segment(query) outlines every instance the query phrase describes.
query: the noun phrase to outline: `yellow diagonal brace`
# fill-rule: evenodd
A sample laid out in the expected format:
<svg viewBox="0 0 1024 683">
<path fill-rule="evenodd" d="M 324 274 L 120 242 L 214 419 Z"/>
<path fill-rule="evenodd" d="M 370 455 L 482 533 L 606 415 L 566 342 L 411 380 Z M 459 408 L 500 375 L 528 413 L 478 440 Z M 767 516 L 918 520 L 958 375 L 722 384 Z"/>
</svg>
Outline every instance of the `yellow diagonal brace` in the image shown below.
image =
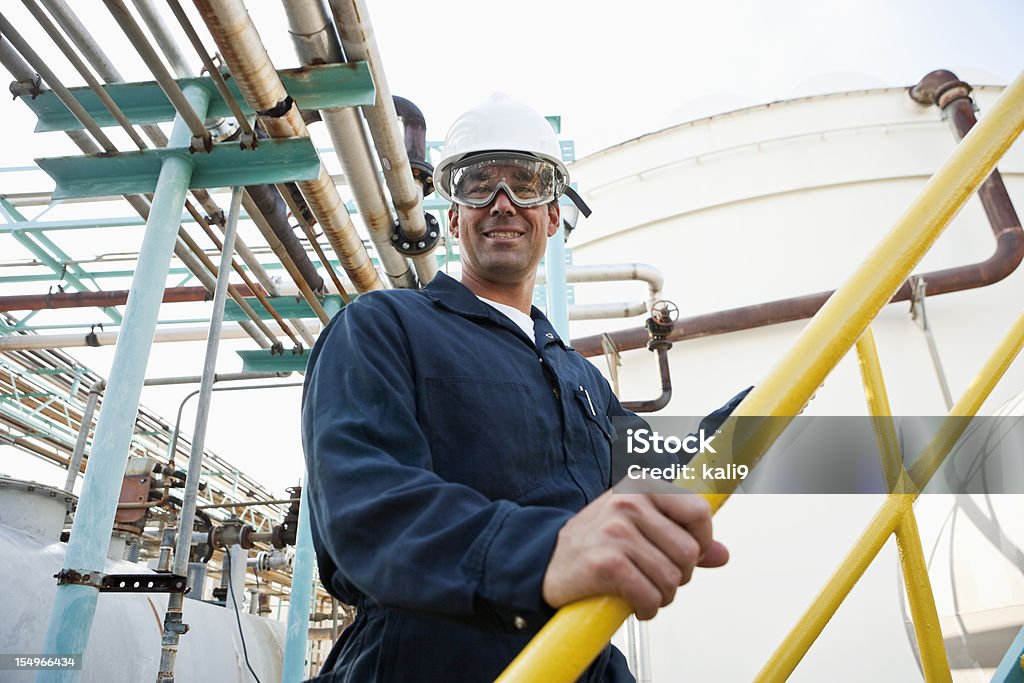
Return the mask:
<svg viewBox="0 0 1024 683">
<path fill-rule="evenodd" d="M 1024 314 L 1022 314 L 990 356 L 911 469 L 914 491 L 907 494 L 891 494 L 817 597 L 761 671 L 757 681 L 782 681 L 793 671 L 845 597 L 881 548 L 889 534 L 894 532 L 912 512 L 911 505 L 968 426 L 970 415 L 974 415 L 1024 346 Z M 925 586 L 921 586 L 922 574 L 928 580 L 922 551 L 918 559 L 906 557 L 914 566 L 903 565 L 910 595 L 912 581 L 916 582 L 914 599 L 922 616 L 915 616 L 915 631 L 922 625 L 930 632 L 924 636 L 917 634 L 923 651 L 927 646 L 930 669 L 940 672 L 926 680 L 943 680 L 938 662 L 938 649 L 942 644 L 933 642 L 935 632 L 941 633 L 933 607 L 919 606 L 932 596 L 930 590 L 924 596 Z M 903 528 L 916 537 L 903 535 L 907 545 L 901 546 L 901 562 L 904 550 L 911 551 L 914 542 L 920 550 L 920 541 L 915 522 L 913 529 Z"/>
<path fill-rule="evenodd" d="M 951 683 L 952 679 L 923 549 L 911 501 L 909 501 L 895 530 L 902 571 L 907 591 L 911 614 L 925 679 L 929 683 Z"/>
<path fill-rule="evenodd" d="M 927 183 L 910 207 L 851 277 L 830 298 L 808 325 L 776 368 L 745 399 L 735 412 L 737 416 L 777 416 L 784 419 L 767 420 L 769 443 L 785 428 L 786 419 L 798 414 L 821 383 L 908 276 L 958 210 L 992 170 L 998 161 L 1024 128 L 1024 72 L 1002 94 Z M 591 662 L 621 623 L 622 601 L 613 599 L 570 611 L 561 608 L 498 679 L 504 683 L 526 683 L 540 680 L 552 683 L 571 683 L 586 667 L 561 667 L 548 652 L 552 642 L 546 635 L 554 630 L 559 633 L 560 650 L 580 653 L 575 661 Z M 747 457 L 753 464 L 763 455 L 763 450 Z M 590 610 L 608 613 L 603 616 L 591 616 Z M 713 505 L 717 510 L 723 500 L 718 498 Z"/>
<path fill-rule="evenodd" d="M 880 363 L 872 330 L 868 328 L 857 342 L 856 347 L 864 389 L 873 428 L 879 448 L 880 464 L 887 492 L 909 493 L 913 489 L 904 467 Z"/>
</svg>

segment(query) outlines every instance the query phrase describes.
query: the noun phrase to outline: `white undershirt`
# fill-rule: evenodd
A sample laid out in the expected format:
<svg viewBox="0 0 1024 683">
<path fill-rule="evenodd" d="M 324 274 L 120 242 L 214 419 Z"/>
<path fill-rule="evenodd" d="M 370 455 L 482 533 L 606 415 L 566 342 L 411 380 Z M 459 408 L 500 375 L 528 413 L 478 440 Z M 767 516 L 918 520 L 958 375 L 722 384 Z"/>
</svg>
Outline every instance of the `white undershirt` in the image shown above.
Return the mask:
<svg viewBox="0 0 1024 683">
<path fill-rule="evenodd" d="M 517 308 L 477 296 L 480 300 L 489 305 L 513 321 L 517 326 L 521 328 L 530 340 L 535 343 L 534 330 L 534 321 L 530 316 Z"/>
</svg>

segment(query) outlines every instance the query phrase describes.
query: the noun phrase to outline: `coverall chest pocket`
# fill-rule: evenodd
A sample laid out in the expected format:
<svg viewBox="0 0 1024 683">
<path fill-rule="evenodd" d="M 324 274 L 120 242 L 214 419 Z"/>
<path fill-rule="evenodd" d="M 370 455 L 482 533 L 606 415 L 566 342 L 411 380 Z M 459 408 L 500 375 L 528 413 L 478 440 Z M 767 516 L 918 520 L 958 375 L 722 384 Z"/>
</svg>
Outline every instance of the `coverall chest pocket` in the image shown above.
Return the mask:
<svg viewBox="0 0 1024 683">
<path fill-rule="evenodd" d="M 435 474 L 448 481 L 462 483 L 474 488 L 493 500 L 504 499 L 515 500 L 540 484 L 548 473 L 549 465 L 539 447 L 534 410 L 539 409 L 527 386 L 519 383 L 472 377 L 427 378 L 428 435 Z"/>
<path fill-rule="evenodd" d="M 594 403 L 591 393 L 583 386 L 579 384 L 575 391 L 576 402 L 584 418 L 583 422 L 588 433 L 590 451 L 595 461 L 602 480 L 603 487 L 611 487 L 611 443 L 616 438 L 615 429 L 610 420 L 603 411 L 599 411 Z"/>
</svg>

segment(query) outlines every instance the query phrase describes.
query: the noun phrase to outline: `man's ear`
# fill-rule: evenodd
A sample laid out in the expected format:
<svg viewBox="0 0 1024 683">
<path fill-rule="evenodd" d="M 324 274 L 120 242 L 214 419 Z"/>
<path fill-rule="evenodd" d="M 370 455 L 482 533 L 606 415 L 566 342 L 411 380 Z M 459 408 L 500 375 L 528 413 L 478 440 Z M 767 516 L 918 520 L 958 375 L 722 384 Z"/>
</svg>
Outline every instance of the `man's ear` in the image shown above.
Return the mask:
<svg viewBox="0 0 1024 683">
<path fill-rule="evenodd" d="M 458 208 L 456 204 L 452 204 L 448 209 L 449 227 L 449 231 L 454 239 L 459 239 L 458 214 Z"/>
<path fill-rule="evenodd" d="M 557 232 L 560 226 L 560 208 L 556 200 L 548 205 L 549 224 L 547 234 L 549 238 L 554 236 Z"/>
</svg>

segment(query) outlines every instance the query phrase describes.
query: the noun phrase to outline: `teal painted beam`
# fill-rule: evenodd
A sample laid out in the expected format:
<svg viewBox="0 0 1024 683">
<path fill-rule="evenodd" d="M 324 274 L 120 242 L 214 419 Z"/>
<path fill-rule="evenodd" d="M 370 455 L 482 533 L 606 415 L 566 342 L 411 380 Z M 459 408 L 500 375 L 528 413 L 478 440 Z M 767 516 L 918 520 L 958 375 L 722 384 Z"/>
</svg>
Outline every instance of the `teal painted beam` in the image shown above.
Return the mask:
<svg viewBox="0 0 1024 683">
<path fill-rule="evenodd" d="M 191 156 L 179 154 L 169 157 L 164 163 L 138 258 L 137 269 L 126 305 L 122 333 L 117 343 L 80 498 L 62 569 L 83 572 L 102 572 L 115 514 L 164 288 L 178 230 L 178 220 L 183 208 L 193 164 Z M 56 655 L 79 654 L 86 652 L 99 592 L 95 587 L 74 583 L 58 584 L 51 608 L 47 630 L 40 651 Z M 81 670 L 45 670 L 37 673 L 36 683 L 78 683 Z M 206 114 L 207 93 L 199 88 L 186 88 L 185 94 L 193 108 L 202 118 Z M 177 118 L 170 136 L 171 146 L 186 145 L 192 134 L 181 118 Z"/>
<path fill-rule="evenodd" d="M 1024 683 L 1024 628 L 1022 628 L 1009 647 L 991 679 L 991 683 Z"/>
<path fill-rule="evenodd" d="M 300 354 L 293 351 L 286 351 L 282 354 L 276 354 L 268 349 L 237 351 L 243 362 L 243 372 L 301 372 L 305 370 L 309 355 L 308 350 L 303 350 Z"/>
<path fill-rule="evenodd" d="M 366 62 L 354 62 L 346 64 L 319 65 L 278 71 L 285 88 L 301 109 L 308 110 L 374 104 L 375 90 Z M 108 84 L 102 87 L 134 125 L 151 124 L 173 120 L 176 112 L 156 81 Z M 23 102 L 38 116 L 35 132 L 81 130 L 83 125 L 51 91 L 45 91 L 33 99 L 23 97 Z M 89 87 L 77 87 L 69 90 L 100 127 L 110 127 L 118 125 L 111 113 L 100 101 Z M 207 118 L 234 117 L 209 77 L 177 79 L 178 85 L 184 87 L 190 85 L 201 87 L 210 94 L 211 103 Z M 246 116 L 255 114 L 240 92 L 235 81 L 228 76 L 228 86 Z"/>
<path fill-rule="evenodd" d="M 237 185 L 270 184 L 282 182 L 312 180 L 318 178 L 321 168 L 320 160 L 310 138 L 262 139 L 256 149 L 243 150 L 237 143 L 222 143 L 214 146 L 211 152 L 190 154 L 182 147 L 151 149 L 130 152 L 35 159 L 37 164 L 58 184 L 52 196 L 54 200 L 84 197 L 151 193 L 155 191 L 158 177 L 165 161 L 173 157 L 186 158 L 194 168 L 188 189 L 207 189 Z"/>
<path fill-rule="evenodd" d="M 277 297 L 266 297 L 269 303 L 281 317 L 288 319 L 304 319 L 317 317 L 305 300 L 300 297 L 279 296 Z M 228 301 L 224 314 L 224 319 L 232 321 L 249 320 L 248 316 L 235 301 Z M 256 297 L 246 297 L 245 300 L 259 316 L 262 319 L 270 319 L 274 317 L 262 305 Z M 329 300 L 333 300 L 339 310 L 344 305 L 340 296 L 336 295 L 327 295 L 322 302 L 326 309 Z"/>
</svg>

